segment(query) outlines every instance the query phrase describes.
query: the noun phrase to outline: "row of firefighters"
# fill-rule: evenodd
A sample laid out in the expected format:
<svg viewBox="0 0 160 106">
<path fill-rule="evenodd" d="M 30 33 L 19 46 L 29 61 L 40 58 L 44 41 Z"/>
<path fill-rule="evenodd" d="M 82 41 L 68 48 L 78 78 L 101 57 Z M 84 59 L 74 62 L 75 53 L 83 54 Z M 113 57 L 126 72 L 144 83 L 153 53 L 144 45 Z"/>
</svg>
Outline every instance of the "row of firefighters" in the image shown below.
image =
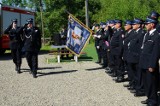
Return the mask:
<svg viewBox="0 0 160 106">
<path fill-rule="evenodd" d="M 124 23 L 124 31 L 122 28 L 122 21 L 117 19 L 115 20 L 110 20 L 105 23 L 101 22 L 100 24 L 95 24 L 92 28 L 93 32 L 94 30 L 93 37 L 95 40 L 95 47 L 97 52 L 98 58 L 98 59 L 97 63 L 101 64 L 103 68 L 107 69 L 106 70 L 106 73 L 115 78 L 114 80 L 117 82 L 123 82 L 127 79 L 124 78 L 126 73 L 127 74 L 129 83 L 123 86 L 127 87 L 133 94 L 134 92 L 134 96 L 147 96 L 147 100 L 142 101 L 143 104 L 147 104 L 147 106 L 158 106 L 158 98 L 159 84 L 160 86 L 159 79 L 160 79 L 159 74 L 159 68 L 160 46 L 160 28 L 158 23 L 158 19 L 159 15 L 157 12 L 153 11 L 147 17 L 145 21 L 141 20 L 143 19 L 136 18 L 133 20 L 126 20 Z"/>
</svg>

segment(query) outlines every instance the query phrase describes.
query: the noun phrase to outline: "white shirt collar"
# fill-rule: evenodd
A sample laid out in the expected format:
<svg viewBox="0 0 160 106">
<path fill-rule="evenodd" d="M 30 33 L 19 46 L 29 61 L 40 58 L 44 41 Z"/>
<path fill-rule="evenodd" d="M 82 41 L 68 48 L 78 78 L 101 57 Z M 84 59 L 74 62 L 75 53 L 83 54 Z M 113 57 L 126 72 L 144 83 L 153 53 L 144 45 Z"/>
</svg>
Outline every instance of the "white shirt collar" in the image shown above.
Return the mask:
<svg viewBox="0 0 160 106">
<path fill-rule="evenodd" d="M 118 31 L 122 28 L 118 28 L 117 31 Z"/>
<path fill-rule="evenodd" d="M 132 29 L 127 32 L 129 33 L 133 30 Z"/>
<path fill-rule="evenodd" d="M 135 31 L 137 32 L 141 29 L 139 28 Z"/>
<path fill-rule="evenodd" d="M 149 35 L 150 35 L 157 29 L 153 29 L 149 31 Z"/>
</svg>

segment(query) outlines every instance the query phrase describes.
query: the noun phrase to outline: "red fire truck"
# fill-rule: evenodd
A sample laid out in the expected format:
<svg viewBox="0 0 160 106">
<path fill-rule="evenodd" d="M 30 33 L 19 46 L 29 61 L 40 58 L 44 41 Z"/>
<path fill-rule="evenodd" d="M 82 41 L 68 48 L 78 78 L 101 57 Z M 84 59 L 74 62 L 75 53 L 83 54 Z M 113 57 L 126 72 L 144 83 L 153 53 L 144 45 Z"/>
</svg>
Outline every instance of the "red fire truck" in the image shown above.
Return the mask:
<svg viewBox="0 0 160 106">
<path fill-rule="evenodd" d="M 23 26 L 26 22 L 27 19 L 32 18 L 34 19 L 35 17 L 35 12 L 20 8 L 13 7 L 4 5 L 0 5 L 0 54 L 6 53 L 4 52 L 7 50 L 9 50 L 9 39 L 8 35 L 4 34 L 4 30 L 11 24 L 11 20 L 16 18 L 17 20 L 18 18 L 18 26 Z"/>
</svg>

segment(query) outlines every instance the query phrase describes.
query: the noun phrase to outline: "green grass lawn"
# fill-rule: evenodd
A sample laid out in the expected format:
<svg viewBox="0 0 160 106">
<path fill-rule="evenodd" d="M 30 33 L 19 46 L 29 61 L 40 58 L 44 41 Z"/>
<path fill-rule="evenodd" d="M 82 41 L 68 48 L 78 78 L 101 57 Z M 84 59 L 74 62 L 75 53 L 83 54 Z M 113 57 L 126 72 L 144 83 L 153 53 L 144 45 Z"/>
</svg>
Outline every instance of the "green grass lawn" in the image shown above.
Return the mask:
<svg viewBox="0 0 160 106">
<path fill-rule="evenodd" d="M 86 52 L 88 57 L 92 57 L 93 58 L 92 61 L 97 61 L 98 57 L 97 56 L 96 50 L 94 44 L 93 43 L 91 44 L 87 44 L 83 51 L 84 52 Z"/>
<path fill-rule="evenodd" d="M 79 56 L 78 61 L 96 61 L 97 59 L 97 55 L 95 47 L 93 43 L 89 44 L 87 44 L 85 48 L 84 48 L 82 52 L 85 52 L 87 54 L 85 55 L 80 55 L 80 58 Z M 49 53 L 48 52 L 53 49 L 51 47 L 50 45 L 44 45 L 43 47 L 42 45 L 41 52 Z M 65 58 L 60 61 L 63 62 L 72 62 L 73 61 L 74 62 L 72 54 L 71 56 L 70 54 L 69 58 Z M 56 62 L 57 62 L 57 59 L 55 58 L 53 59 L 52 57 L 50 60 L 49 58 L 49 63 Z M 10 50 L 8 50 L 4 53 L 10 53 Z"/>
<path fill-rule="evenodd" d="M 95 47 L 93 43 L 89 44 L 87 44 L 85 48 L 84 48 L 82 52 L 85 52 L 87 54 L 85 55 L 81 55 L 78 59 L 78 61 L 96 61 L 97 60 L 97 56 Z M 72 54 L 71 56 L 70 54 L 69 58 L 64 58 L 60 61 L 63 62 L 70 62 L 74 61 L 73 58 Z M 42 47 L 41 50 L 42 51 L 47 51 L 52 50 L 51 46 L 50 45 L 46 45 Z M 49 63 L 56 62 L 57 62 L 56 58 L 54 59 L 49 59 Z"/>
</svg>

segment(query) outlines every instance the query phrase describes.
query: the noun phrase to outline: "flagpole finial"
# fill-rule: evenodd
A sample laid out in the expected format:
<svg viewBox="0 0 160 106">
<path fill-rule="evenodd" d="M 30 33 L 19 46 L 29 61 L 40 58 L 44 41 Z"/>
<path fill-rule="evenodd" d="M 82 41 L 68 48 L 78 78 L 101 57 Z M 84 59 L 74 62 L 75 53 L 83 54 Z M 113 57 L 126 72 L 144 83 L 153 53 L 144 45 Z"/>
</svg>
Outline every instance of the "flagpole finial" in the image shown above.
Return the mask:
<svg viewBox="0 0 160 106">
<path fill-rule="evenodd" d="M 71 13 L 67 10 L 64 10 L 64 12 L 65 12 L 69 14 Z"/>
</svg>

